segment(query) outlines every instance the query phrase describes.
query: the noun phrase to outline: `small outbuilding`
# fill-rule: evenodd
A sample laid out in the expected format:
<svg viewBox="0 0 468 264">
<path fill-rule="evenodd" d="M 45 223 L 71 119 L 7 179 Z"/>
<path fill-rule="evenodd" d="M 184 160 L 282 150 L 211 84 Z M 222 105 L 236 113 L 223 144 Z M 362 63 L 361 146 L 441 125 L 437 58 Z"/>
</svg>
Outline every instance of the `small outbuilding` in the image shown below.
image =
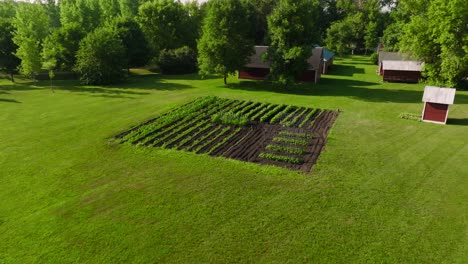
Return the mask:
<svg viewBox="0 0 468 264">
<path fill-rule="evenodd" d="M 238 76 L 239 79 L 265 80 L 268 75 L 270 71 L 270 62 L 262 60 L 262 56 L 267 50 L 269 46 L 255 46 L 255 52 L 250 58 L 249 62 L 243 69 L 239 71 Z M 323 70 L 323 48 L 318 47 L 313 49 L 312 55 L 307 61 L 309 64 L 309 69 L 299 76 L 295 77 L 298 81 L 307 82 L 312 82 L 316 83 L 320 80 L 321 74 Z"/>
<path fill-rule="evenodd" d="M 384 60 L 393 61 L 403 61 L 406 59 L 404 58 L 409 58 L 409 56 L 405 54 L 397 52 L 390 52 L 380 51 L 379 54 L 378 58 L 379 72 L 378 70 L 379 75 L 382 75 L 383 71 L 382 67 L 382 63 Z"/>
<path fill-rule="evenodd" d="M 330 66 L 332 66 L 334 61 L 335 53 L 325 48 L 323 50 L 323 72 L 321 73 L 326 74 L 328 74 Z"/>
<path fill-rule="evenodd" d="M 398 61 L 384 60 L 381 64 L 381 74 L 383 77 L 383 81 L 394 82 L 399 82 L 418 83 L 421 78 L 422 74 L 421 75 L 424 63 L 419 61 Z"/>
<path fill-rule="evenodd" d="M 422 116 L 422 121 L 440 124 L 446 124 L 448 116 L 449 109 L 449 105 L 454 104 L 456 89 L 450 88 L 445 88 L 429 86 L 426 86 L 424 92 L 423 98 L 424 106 Z"/>
</svg>

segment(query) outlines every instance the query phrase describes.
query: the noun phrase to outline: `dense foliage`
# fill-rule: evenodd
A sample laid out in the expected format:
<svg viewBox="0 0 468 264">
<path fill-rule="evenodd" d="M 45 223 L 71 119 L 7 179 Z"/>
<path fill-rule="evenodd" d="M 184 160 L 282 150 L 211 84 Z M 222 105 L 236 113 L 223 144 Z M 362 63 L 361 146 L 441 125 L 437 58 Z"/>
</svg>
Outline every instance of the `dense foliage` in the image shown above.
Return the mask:
<svg viewBox="0 0 468 264">
<path fill-rule="evenodd" d="M 116 32 L 110 28 L 102 27 L 87 35 L 80 44 L 80 47 L 77 54 L 77 59 L 76 70 L 80 75 L 81 83 L 99 85 L 108 84 L 117 82 L 123 79 L 124 75 L 123 69 L 126 68 L 125 48 Z"/>
<path fill-rule="evenodd" d="M 226 76 L 242 69 L 253 50 L 253 45 L 270 45 L 267 58 L 272 62 L 271 79 L 285 83 L 293 81 L 297 75 L 307 67 L 305 61 L 314 45 L 323 45 L 340 55 L 378 52 L 377 47 L 390 51 L 406 53 L 425 62 L 424 76 L 430 84 L 449 86 L 460 86 L 468 77 L 468 40 L 467 36 L 468 6 L 463 0 L 297 0 L 211 0 L 201 3 L 194 1 L 154 0 L 55 0 L 27 1 L 0 0 L 1 41 L 0 50 L 0 68 L 10 74 L 17 71 L 32 78 L 44 70 L 55 71 L 71 71 L 75 68 L 78 48 L 82 39 L 99 28 L 109 27 L 116 31 L 124 47 L 126 67 L 145 67 L 150 62 L 168 62 L 160 58 L 175 59 L 170 63 L 180 63 L 181 70 L 169 70 L 173 72 L 186 72 L 187 60 L 181 60 L 175 51 L 187 47 L 196 54 L 201 74 L 220 74 Z M 162 69 L 168 65 L 157 65 Z"/>
<path fill-rule="evenodd" d="M 313 0 L 280 0 L 272 13 L 268 18 L 270 46 L 267 52 L 267 59 L 271 62 L 270 71 L 270 78 L 281 83 L 288 83 L 292 82 L 309 67 L 307 60 L 312 54 L 312 44 L 318 40 L 319 36 L 312 33 L 318 31 L 317 23 L 318 11 L 318 2 Z"/>
<path fill-rule="evenodd" d="M 186 46 L 180 48 L 172 50 L 163 50 L 160 54 L 158 63 L 162 73 L 165 74 L 182 74 L 193 73 L 197 71 L 197 59 L 196 54 L 194 50 Z"/>
<path fill-rule="evenodd" d="M 254 51 L 253 47 L 254 41 L 252 37 L 251 30 L 252 26 L 249 22 L 249 17 L 247 12 L 243 5 L 237 0 L 211 0 L 208 5 L 206 17 L 204 21 L 203 32 L 202 36 L 198 44 L 198 50 L 199 54 L 198 61 L 201 75 L 206 75 L 215 73 L 224 75 L 224 83 L 226 84 L 227 75 L 235 72 L 243 67 L 247 62 L 250 56 Z"/>
</svg>

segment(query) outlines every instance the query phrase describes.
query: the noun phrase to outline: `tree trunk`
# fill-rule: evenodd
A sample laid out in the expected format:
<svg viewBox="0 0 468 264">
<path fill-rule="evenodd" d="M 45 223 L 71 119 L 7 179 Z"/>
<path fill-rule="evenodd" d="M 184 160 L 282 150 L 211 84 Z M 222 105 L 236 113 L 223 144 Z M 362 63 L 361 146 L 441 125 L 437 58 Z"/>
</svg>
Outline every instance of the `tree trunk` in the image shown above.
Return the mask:
<svg viewBox="0 0 468 264">
<path fill-rule="evenodd" d="M 227 75 L 225 72 L 224 77 L 224 85 L 227 85 Z"/>
<path fill-rule="evenodd" d="M 13 73 L 10 73 L 10 77 L 12 82 L 15 83 L 15 81 Z"/>
</svg>

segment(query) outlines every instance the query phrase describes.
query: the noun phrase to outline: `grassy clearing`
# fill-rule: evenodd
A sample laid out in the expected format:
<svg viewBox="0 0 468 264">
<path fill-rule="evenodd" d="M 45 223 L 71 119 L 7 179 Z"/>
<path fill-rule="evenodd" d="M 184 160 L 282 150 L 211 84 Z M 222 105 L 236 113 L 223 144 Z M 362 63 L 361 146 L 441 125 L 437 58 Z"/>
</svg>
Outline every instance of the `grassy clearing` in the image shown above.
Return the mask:
<svg viewBox="0 0 468 264">
<path fill-rule="evenodd" d="M 201 80 L 192 75 L 180 76 L 147 75 L 130 79 L 126 84 L 116 87 L 83 87 L 74 82 L 55 82 L 55 94 L 48 89 L 48 82 L 11 84 L 0 80 L 0 238 L 0 262 L 10 263 L 65 262 L 174 262 L 327 262 L 466 263 L 468 256 L 467 220 L 468 216 L 468 144 L 466 139 L 468 123 L 468 92 L 457 92 L 456 104 L 450 110 L 450 125 L 444 126 L 400 119 L 400 113 L 421 114 L 423 85 L 382 83 L 365 56 L 338 60 L 329 75 L 323 77 L 320 84 L 284 88 L 230 78 L 231 86 L 223 87 L 221 78 Z M 108 139 L 131 126 L 142 122 L 198 97 L 207 95 L 280 104 L 287 102 L 298 106 L 343 110 L 329 137 L 327 145 L 312 173 L 305 175 L 279 168 L 262 166 L 172 150 L 142 148 L 108 143 Z"/>
</svg>

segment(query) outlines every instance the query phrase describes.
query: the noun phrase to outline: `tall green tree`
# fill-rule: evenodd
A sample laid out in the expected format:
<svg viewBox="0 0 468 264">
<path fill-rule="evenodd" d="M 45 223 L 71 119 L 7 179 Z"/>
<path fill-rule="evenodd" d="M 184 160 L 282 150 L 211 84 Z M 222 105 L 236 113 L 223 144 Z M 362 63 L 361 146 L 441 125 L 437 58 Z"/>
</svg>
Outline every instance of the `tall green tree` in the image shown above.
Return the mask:
<svg viewBox="0 0 468 264">
<path fill-rule="evenodd" d="M 100 5 L 98 0 L 60 0 L 60 19 L 62 25 L 73 24 L 77 23 L 77 24 L 81 25 L 82 29 L 87 32 L 91 32 L 101 24 L 102 18 L 102 13 Z"/>
<path fill-rule="evenodd" d="M 42 43 L 51 30 L 51 22 L 46 10 L 42 4 L 38 2 L 33 4 L 25 3 L 19 5 L 17 9 L 16 16 L 14 20 L 14 25 L 16 29 L 14 34 L 13 41 L 18 47 L 16 54 L 17 57 L 21 59 L 21 63 L 19 68 L 21 73 L 28 76 L 33 77 L 41 70 L 41 57 Z"/>
<path fill-rule="evenodd" d="M 409 53 L 425 62 L 425 69 L 424 73 L 429 79 L 429 81 L 437 85 L 456 86 L 462 82 L 468 75 L 468 27 L 468 5 L 462 0 L 433 0 L 426 6 L 427 10 L 410 16 L 410 22 L 405 25 L 400 41 L 401 50 Z"/>
<path fill-rule="evenodd" d="M 78 23 L 70 23 L 72 24 L 67 24 L 56 30 L 45 39 L 43 46 L 42 54 L 43 66 L 50 70 L 60 70 L 71 71 L 75 65 L 76 61 L 76 54 L 79 48 L 79 44 L 86 34 Z"/>
<path fill-rule="evenodd" d="M 198 50 L 199 54 L 198 61 L 201 75 L 214 74 L 222 74 L 224 78 L 224 84 L 227 84 L 227 76 L 242 68 L 248 61 L 250 56 L 254 51 L 254 40 L 251 33 L 252 32 L 251 25 L 248 20 L 248 15 L 244 6 L 237 0 L 213 0 L 208 3 L 206 16 L 204 22 L 202 36 L 198 44 Z"/>
<path fill-rule="evenodd" d="M 139 20 L 141 27 L 156 55 L 163 49 L 174 49 L 183 46 L 183 35 L 185 32 L 184 27 L 188 15 L 181 2 L 170 0 L 154 0 L 156 1 L 143 3 L 139 9 Z"/>
<path fill-rule="evenodd" d="M 312 55 L 312 48 L 319 38 L 317 20 L 318 22 L 319 6 L 318 1 L 312 0 L 280 0 L 271 14 L 268 18 L 269 36 L 271 43 L 267 52 L 267 59 L 271 62 L 270 71 L 270 78 L 279 82 L 285 84 L 295 81 L 295 78 L 304 72 L 308 67 L 307 59 Z"/>
<path fill-rule="evenodd" d="M 133 19 L 129 17 L 119 17 L 114 20 L 113 26 L 125 49 L 126 59 L 126 63 L 128 67 L 140 67 L 146 65 L 150 58 L 150 50 L 146 39 L 138 23 Z"/>
<path fill-rule="evenodd" d="M 0 1 L 0 19 L 2 19 L 4 21 L 8 20 L 12 20 L 15 16 L 16 12 L 16 5 L 14 0 L 2 0 L 4 1 Z"/>
<path fill-rule="evenodd" d="M 268 27 L 267 18 L 273 10 L 278 0 L 246 0 L 246 4 L 250 6 L 248 10 L 252 12 L 251 16 L 252 22 L 255 26 L 254 30 L 255 38 L 255 45 L 269 45 L 268 34 Z"/>
<path fill-rule="evenodd" d="M 20 64 L 20 60 L 15 56 L 16 51 L 18 47 L 12 40 L 14 27 L 10 22 L 6 21 L 0 21 L 0 69 L 4 69 L 6 73 L 10 74 L 11 81 L 14 82 L 14 78 L 13 74 L 16 73 L 17 68 Z"/>
<path fill-rule="evenodd" d="M 119 2 L 120 12 L 122 16 L 127 17 L 133 18 L 137 16 L 140 3 L 138 1 L 134 0 L 119 0 Z"/>
<path fill-rule="evenodd" d="M 83 84 L 103 85 L 118 82 L 124 78 L 124 73 L 123 69 L 127 69 L 125 53 L 125 49 L 120 39 L 115 30 L 109 27 L 101 27 L 90 33 L 84 38 L 80 44 L 80 47 L 77 53 L 77 61 L 75 69 L 80 75 L 80 79 Z"/>
<path fill-rule="evenodd" d="M 99 0 L 99 4 L 103 20 L 109 20 L 114 18 L 120 15 L 121 13 L 119 0 Z"/>
</svg>

